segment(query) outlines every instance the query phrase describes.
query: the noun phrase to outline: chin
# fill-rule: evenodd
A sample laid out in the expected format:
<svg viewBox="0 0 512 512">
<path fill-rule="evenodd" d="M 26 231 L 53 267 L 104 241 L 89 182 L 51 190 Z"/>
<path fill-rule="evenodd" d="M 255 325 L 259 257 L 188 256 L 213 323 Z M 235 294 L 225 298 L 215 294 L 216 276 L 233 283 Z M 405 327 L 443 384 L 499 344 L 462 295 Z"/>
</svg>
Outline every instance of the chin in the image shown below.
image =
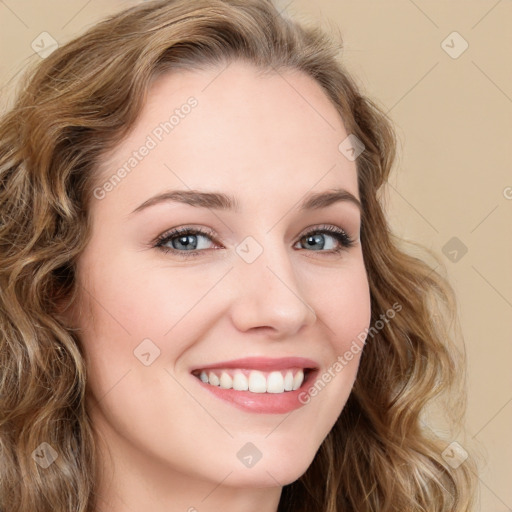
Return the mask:
<svg viewBox="0 0 512 512">
<path fill-rule="evenodd" d="M 307 470 L 310 464 L 304 464 L 299 467 L 295 466 L 277 468 L 270 466 L 264 466 L 258 467 L 258 465 L 250 469 L 238 469 L 232 473 L 226 481 L 226 483 L 233 487 L 257 488 L 281 487 L 297 481 Z"/>
<path fill-rule="evenodd" d="M 231 485 L 254 487 L 270 487 L 287 485 L 299 479 L 307 470 L 311 464 L 317 451 L 312 448 L 307 449 L 299 443 L 294 443 L 294 447 L 286 447 L 286 449 L 279 450 L 274 448 L 271 452 L 270 456 L 265 457 L 264 455 L 251 467 L 244 468 L 241 463 L 229 478 Z"/>
</svg>

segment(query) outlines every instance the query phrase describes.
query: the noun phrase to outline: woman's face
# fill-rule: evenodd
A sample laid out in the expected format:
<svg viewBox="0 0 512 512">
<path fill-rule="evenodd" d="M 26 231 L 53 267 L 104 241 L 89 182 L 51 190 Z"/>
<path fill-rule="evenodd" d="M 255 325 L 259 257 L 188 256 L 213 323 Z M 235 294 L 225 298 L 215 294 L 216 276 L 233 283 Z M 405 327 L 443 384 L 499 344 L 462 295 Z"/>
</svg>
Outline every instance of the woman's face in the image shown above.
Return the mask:
<svg viewBox="0 0 512 512">
<path fill-rule="evenodd" d="M 140 474 L 153 471 L 168 481 L 203 480 L 210 489 L 220 482 L 236 487 L 266 487 L 289 484 L 304 473 L 344 407 L 356 376 L 360 356 L 361 334 L 370 323 L 370 296 L 359 237 L 361 211 L 349 195 L 359 198 L 355 160 L 346 158 L 338 146 L 350 135 L 320 85 L 306 75 L 290 71 L 260 75 L 253 66 L 236 62 L 225 68 L 164 74 L 151 86 L 143 112 L 130 134 L 102 163 L 102 177 L 90 210 L 93 226 L 92 238 L 77 265 L 85 313 L 76 318 L 88 366 L 89 406 L 93 423 L 112 454 L 117 471 L 129 467 Z M 313 195 L 345 189 L 336 201 L 318 199 L 307 205 Z M 173 200 L 151 201 L 155 196 L 182 190 Z M 156 238 L 178 228 L 185 230 L 156 245 Z M 307 367 L 306 380 L 301 384 L 300 372 Z M 348 248 L 342 231 L 354 242 Z M 227 207 L 226 195 L 237 204 Z M 307 393 L 317 382 L 317 392 Z"/>
</svg>

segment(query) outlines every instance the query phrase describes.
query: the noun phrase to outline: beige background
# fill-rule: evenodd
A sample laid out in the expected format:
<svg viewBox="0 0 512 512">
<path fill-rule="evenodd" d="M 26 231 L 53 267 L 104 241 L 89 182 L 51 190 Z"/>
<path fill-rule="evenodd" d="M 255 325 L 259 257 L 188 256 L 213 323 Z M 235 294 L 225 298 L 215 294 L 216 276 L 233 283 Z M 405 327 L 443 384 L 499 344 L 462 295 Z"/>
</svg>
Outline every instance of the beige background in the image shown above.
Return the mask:
<svg viewBox="0 0 512 512">
<path fill-rule="evenodd" d="M 282 0 L 278 5 L 301 20 L 319 22 L 326 28 L 339 26 L 345 43 L 344 60 L 365 91 L 389 113 L 395 124 L 400 142 L 399 155 L 387 192 L 389 217 L 396 232 L 406 238 L 420 242 L 442 256 L 450 281 L 458 293 L 460 314 L 469 358 L 469 386 L 468 437 L 481 445 L 488 462 L 480 471 L 480 511 L 504 512 L 512 510 L 512 374 L 510 370 L 512 339 L 512 229 L 512 68 L 509 61 L 512 44 L 512 2 L 508 0 L 449 1 L 445 0 L 392 0 L 385 2 L 370 0 Z M 61 45 L 105 15 L 138 1 L 62 0 L 2 0 L 0 4 L 0 94 L 3 106 L 17 78 L 17 74 L 28 61 L 41 59 L 30 46 L 42 32 L 48 32 Z M 458 247 L 445 245 L 455 236 Z M 470 46 L 459 56 L 465 41 Z M 468 249 L 460 258 L 462 244 Z"/>
</svg>

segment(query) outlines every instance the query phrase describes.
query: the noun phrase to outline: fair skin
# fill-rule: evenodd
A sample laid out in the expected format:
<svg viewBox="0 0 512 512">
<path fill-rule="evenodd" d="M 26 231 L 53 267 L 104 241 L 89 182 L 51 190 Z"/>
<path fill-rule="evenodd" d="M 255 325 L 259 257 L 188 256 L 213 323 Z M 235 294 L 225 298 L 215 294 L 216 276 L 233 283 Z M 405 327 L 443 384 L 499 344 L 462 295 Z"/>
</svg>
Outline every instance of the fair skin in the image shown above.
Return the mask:
<svg viewBox="0 0 512 512">
<path fill-rule="evenodd" d="M 77 277 L 84 290 L 82 313 L 72 318 L 79 327 L 87 362 L 90 415 L 99 438 L 101 454 L 98 512 L 194 512 L 276 512 L 282 487 L 298 479 L 307 469 L 342 410 L 352 388 L 360 358 L 359 352 L 311 401 L 287 413 L 260 413 L 242 409 L 213 395 L 190 370 L 209 364 L 246 357 L 305 357 L 315 360 L 322 375 L 370 323 L 370 297 L 359 236 L 361 216 L 356 204 L 346 199 L 321 208 L 299 211 L 300 202 L 310 194 L 341 187 L 359 199 L 355 162 L 347 160 L 337 148 L 348 135 L 339 115 L 317 82 L 300 72 L 286 70 L 261 76 L 251 65 L 235 62 L 226 67 L 163 74 L 150 88 L 145 106 L 130 135 L 104 159 L 102 169 L 107 180 L 175 109 L 194 96 L 198 103 L 103 199 L 91 203 L 92 238 L 78 262 Z M 132 214 L 149 197 L 174 189 L 222 192 L 236 197 L 241 209 L 237 212 L 166 201 Z M 187 258 L 151 246 L 152 240 L 174 227 L 211 228 L 214 236 L 191 235 L 191 241 L 199 244 L 199 255 Z M 354 246 L 332 253 L 341 243 L 332 234 L 318 233 L 310 246 L 303 234 L 318 226 L 335 226 L 354 238 Z M 251 264 L 238 255 L 235 248 L 250 235 L 263 250 Z M 161 352 L 147 367 L 133 353 L 147 337 Z M 243 464 L 236 453 L 250 441 L 263 456 L 251 468 Z M 184 254 L 187 250 L 177 237 L 166 245 Z"/>
</svg>

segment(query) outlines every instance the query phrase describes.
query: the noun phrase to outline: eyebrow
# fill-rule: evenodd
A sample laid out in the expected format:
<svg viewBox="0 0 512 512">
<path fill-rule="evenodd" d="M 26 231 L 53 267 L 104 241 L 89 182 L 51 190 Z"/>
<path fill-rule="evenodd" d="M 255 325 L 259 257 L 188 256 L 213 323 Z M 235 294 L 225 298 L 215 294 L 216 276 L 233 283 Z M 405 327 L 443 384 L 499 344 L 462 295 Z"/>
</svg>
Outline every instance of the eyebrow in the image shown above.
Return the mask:
<svg viewBox="0 0 512 512">
<path fill-rule="evenodd" d="M 153 196 L 144 202 L 131 212 L 131 215 L 146 209 L 154 205 L 166 202 L 177 202 L 201 208 L 205 208 L 219 210 L 232 210 L 236 212 L 240 212 L 240 205 L 237 199 L 233 196 L 218 192 L 204 192 L 197 190 L 172 190 Z M 342 188 L 335 188 L 327 191 L 314 193 L 310 194 L 300 203 L 299 210 L 309 210 L 325 208 L 337 202 L 348 202 L 357 206 L 360 212 L 362 211 L 362 206 L 360 201 L 350 192 Z"/>
</svg>

